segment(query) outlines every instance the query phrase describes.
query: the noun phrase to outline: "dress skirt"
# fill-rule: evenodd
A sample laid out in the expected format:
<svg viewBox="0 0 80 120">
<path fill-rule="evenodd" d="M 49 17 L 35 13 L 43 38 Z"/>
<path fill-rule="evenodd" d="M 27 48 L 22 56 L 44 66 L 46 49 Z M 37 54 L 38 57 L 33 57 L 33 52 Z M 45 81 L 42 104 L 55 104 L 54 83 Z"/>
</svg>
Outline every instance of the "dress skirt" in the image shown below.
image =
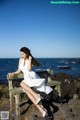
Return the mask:
<svg viewBox="0 0 80 120">
<path fill-rule="evenodd" d="M 52 88 L 46 85 L 45 82 L 45 78 L 41 78 L 33 71 L 29 71 L 28 73 L 24 73 L 24 78 L 23 82 L 29 86 L 29 87 L 33 87 L 37 89 L 36 90 L 43 92 L 46 92 L 44 93 L 49 94 L 52 90 Z"/>
</svg>

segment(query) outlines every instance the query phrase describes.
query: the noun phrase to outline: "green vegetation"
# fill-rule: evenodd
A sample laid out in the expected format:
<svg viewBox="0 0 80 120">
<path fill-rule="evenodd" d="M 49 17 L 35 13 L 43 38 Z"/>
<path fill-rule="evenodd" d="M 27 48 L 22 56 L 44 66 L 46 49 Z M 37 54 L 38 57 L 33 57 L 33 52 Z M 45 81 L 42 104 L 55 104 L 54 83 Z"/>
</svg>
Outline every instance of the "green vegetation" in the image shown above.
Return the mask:
<svg viewBox="0 0 80 120">
<path fill-rule="evenodd" d="M 8 86 L 2 85 L 0 85 L 0 99 L 3 98 L 9 98 L 9 90 Z"/>
</svg>

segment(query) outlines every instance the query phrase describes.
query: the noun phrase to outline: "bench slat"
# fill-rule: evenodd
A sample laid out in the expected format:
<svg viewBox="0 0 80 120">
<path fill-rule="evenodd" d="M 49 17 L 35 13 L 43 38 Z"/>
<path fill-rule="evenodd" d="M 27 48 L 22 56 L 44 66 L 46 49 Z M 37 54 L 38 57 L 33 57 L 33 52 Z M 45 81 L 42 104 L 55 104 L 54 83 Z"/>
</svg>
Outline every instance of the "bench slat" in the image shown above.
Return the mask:
<svg viewBox="0 0 80 120">
<path fill-rule="evenodd" d="M 16 88 L 15 86 L 15 88 L 8 90 L 13 94 L 15 94 L 24 93 L 21 87 Z"/>
<path fill-rule="evenodd" d="M 46 85 L 51 86 L 60 85 L 62 83 L 59 81 L 50 81 L 46 83 L 48 84 Z"/>
</svg>

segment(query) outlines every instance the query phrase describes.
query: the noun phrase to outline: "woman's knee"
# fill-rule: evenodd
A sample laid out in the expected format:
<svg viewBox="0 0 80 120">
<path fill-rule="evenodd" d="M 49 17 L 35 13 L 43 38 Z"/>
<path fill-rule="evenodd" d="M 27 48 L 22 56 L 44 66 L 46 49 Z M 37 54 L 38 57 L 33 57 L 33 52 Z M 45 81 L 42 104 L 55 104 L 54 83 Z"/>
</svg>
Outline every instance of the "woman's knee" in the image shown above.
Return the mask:
<svg viewBox="0 0 80 120">
<path fill-rule="evenodd" d="M 20 81 L 20 85 L 22 88 L 26 88 L 27 90 L 28 86 L 28 85 L 22 81 L 21 83 Z"/>
<path fill-rule="evenodd" d="M 20 85 L 25 93 L 26 92 L 28 91 L 26 90 L 24 84 L 26 83 L 20 82 Z"/>
<path fill-rule="evenodd" d="M 22 82 L 20 82 L 20 86 L 23 87 L 25 86 L 25 84 L 22 80 Z"/>
<path fill-rule="evenodd" d="M 20 82 L 20 86 L 22 87 L 23 83 L 24 82 Z"/>
</svg>

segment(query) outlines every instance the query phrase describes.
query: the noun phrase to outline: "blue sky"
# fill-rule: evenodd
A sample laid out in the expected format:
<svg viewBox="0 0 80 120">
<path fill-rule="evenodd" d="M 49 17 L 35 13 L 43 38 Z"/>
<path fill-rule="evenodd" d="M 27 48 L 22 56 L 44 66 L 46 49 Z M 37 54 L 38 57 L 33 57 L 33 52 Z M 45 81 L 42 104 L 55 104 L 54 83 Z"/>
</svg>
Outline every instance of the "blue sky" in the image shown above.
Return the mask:
<svg viewBox="0 0 80 120">
<path fill-rule="evenodd" d="M 69 4 L 63 5 L 54 5 L 50 3 L 52 1 L 50 0 L 0 0 L 0 58 L 4 58 L 9 57 L 9 58 L 20 57 L 20 53 L 19 51 L 21 47 L 25 46 L 29 48 L 30 48 L 31 52 L 33 55 L 33 56 L 38 58 L 42 57 L 46 58 L 45 57 L 49 58 L 51 57 L 55 58 L 67 57 L 76 57 L 80 58 L 80 4 L 76 5 L 71 5 L 73 4 L 67 5 Z"/>
</svg>

